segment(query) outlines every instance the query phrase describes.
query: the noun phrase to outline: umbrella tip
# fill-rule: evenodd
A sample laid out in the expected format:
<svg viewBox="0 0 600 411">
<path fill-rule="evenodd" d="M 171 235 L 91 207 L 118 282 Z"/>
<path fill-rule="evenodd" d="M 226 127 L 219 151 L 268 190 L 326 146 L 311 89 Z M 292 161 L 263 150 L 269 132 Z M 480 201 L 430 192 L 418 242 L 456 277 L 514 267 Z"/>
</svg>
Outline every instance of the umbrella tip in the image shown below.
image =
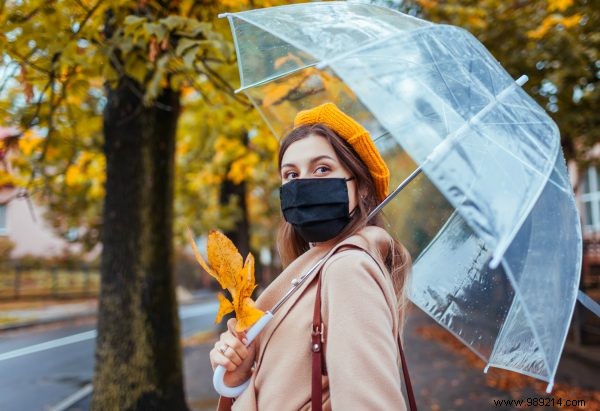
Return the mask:
<svg viewBox="0 0 600 411">
<path fill-rule="evenodd" d="M 553 380 L 552 382 L 551 382 L 547 385 L 546 392 L 548 394 L 550 394 L 553 388 L 554 384 Z"/>
<path fill-rule="evenodd" d="M 488 372 L 489 368 L 489 364 L 487 364 L 484 369 L 483 371 L 486 375 Z"/>
<path fill-rule="evenodd" d="M 521 75 L 516 81 L 516 82 L 519 86 L 523 86 L 529 79 L 527 75 Z"/>
<path fill-rule="evenodd" d="M 218 18 L 224 18 L 229 16 L 231 14 L 229 13 L 220 13 L 219 15 L 218 13 Z"/>
</svg>

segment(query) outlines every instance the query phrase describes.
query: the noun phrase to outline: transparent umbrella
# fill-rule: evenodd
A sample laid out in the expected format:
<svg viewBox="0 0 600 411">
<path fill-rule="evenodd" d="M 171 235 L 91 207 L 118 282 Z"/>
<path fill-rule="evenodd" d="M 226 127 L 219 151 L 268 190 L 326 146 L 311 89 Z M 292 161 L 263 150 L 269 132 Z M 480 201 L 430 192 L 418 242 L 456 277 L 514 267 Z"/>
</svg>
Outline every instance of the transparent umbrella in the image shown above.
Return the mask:
<svg viewBox="0 0 600 411">
<path fill-rule="evenodd" d="M 330 100 L 367 127 L 390 168 L 394 184 L 424 172 L 384 209 L 392 231 L 412 250 L 415 260 L 409 292 L 412 301 L 482 358 L 487 365 L 519 372 L 547 381 L 551 389 L 577 297 L 582 250 L 579 218 L 559 141 L 559 130 L 547 114 L 520 87 L 526 78 L 515 81 L 471 34 L 457 27 L 434 24 L 382 7 L 352 2 L 317 2 L 227 14 L 234 36 L 241 81 L 241 91 L 245 92 L 278 137 L 290 129 L 296 112 Z M 411 174 L 408 170 L 410 163 L 419 168 Z"/>
</svg>

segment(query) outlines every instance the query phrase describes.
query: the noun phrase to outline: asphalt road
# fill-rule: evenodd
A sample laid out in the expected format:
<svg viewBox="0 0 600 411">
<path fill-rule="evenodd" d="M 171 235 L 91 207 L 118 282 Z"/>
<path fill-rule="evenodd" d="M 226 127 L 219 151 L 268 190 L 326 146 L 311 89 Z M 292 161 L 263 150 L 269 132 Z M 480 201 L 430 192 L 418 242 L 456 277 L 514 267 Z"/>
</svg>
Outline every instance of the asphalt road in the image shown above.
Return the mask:
<svg viewBox="0 0 600 411">
<path fill-rule="evenodd" d="M 91 382 L 94 360 L 95 324 L 92 320 L 82 324 L 37 327 L 0 337 L 0 411 L 23 411 L 48 410 Z M 205 302 L 200 304 L 188 305 L 180 308 L 180 316 L 182 323 L 182 334 L 184 338 L 199 331 L 210 329 L 213 325 L 214 318 L 218 305 L 214 302 Z"/>
</svg>

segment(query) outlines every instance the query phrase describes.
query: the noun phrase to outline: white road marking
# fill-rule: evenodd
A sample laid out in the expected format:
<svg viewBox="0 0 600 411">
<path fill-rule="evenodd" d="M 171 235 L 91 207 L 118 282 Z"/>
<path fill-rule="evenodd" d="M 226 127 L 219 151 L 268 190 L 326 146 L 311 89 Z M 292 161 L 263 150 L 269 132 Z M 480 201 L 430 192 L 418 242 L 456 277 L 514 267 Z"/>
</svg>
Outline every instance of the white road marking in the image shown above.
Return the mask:
<svg viewBox="0 0 600 411">
<path fill-rule="evenodd" d="M 0 354 L 0 361 L 11 359 L 30 354 L 79 342 L 95 338 L 97 334 L 95 330 L 89 331 L 73 335 L 26 347 Z"/>
<path fill-rule="evenodd" d="M 96 338 L 97 334 L 96 329 L 89 331 L 73 335 L 22 348 L 0 354 L 0 361 L 16 358 L 22 356 L 63 346 L 87 340 Z M 179 309 L 179 315 L 181 320 L 213 313 L 216 313 L 219 304 L 216 302 L 212 302 L 204 304 L 191 306 L 184 306 Z"/>
<path fill-rule="evenodd" d="M 58 404 L 52 407 L 51 407 L 49 411 L 62 411 L 66 410 L 79 401 L 88 395 L 92 394 L 93 388 L 92 384 L 90 383 L 79 390 L 73 394 L 69 396 L 63 400 Z"/>
</svg>

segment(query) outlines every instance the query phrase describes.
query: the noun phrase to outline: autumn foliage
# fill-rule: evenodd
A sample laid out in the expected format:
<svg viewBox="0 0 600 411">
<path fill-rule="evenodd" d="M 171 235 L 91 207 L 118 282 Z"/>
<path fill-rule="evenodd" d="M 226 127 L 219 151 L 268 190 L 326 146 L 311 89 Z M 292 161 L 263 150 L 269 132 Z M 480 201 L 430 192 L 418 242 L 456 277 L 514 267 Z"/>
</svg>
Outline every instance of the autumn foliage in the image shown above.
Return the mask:
<svg viewBox="0 0 600 411">
<path fill-rule="evenodd" d="M 220 305 L 215 322 L 220 322 L 223 316 L 234 311 L 237 319 L 236 330 L 243 331 L 250 327 L 263 315 L 262 311 L 256 308 L 251 296 L 256 286 L 254 272 L 254 256 L 249 253 L 242 264 L 242 258 L 234 244 L 221 232 L 214 230 L 209 233 L 207 249 L 208 257 L 208 264 L 199 252 L 190 231 L 190 242 L 197 260 L 201 267 L 219 282 L 223 289 L 227 289 L 233 298 L 230 302 L 221 292 L 218 296 Z"/>
</svg>

